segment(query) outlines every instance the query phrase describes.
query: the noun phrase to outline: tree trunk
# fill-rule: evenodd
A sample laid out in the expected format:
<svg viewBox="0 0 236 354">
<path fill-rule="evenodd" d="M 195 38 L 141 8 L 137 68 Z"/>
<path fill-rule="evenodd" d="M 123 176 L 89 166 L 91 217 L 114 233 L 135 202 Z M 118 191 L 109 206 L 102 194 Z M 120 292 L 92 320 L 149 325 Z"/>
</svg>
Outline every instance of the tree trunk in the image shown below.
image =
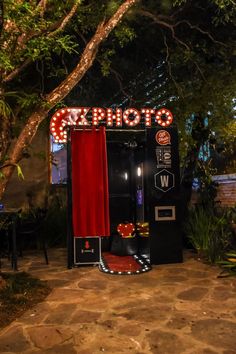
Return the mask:
<svg viewBox="0 0 236 354">
<path fill-rule="evenodd" d="M 10 145 L 10 136 L 11 138 L 10 131 L 10 123 L 9 118 L 2 115 L 0 115 L 0 160 L 3 164 L 6 157 L 7 152 Z"/>
<path fill-rule="evenodd" d="M 10 180 L 16 164 L 21 160 L 23 151 L 31 142 L 37 131 L 39 125 L 46 117 L 48 113 L 55 105 L 66 97 L 69 93 L 81 80 L 93 63 L 100 45 L 107 38 L 110 33 L 116 26 L 131 7 L 140 0 L 126 0 L 118 9 L 114 15 L 105 23 L 103 22 L 98 25 L 96 32 L 85 48 L 79 62 L 75 68 L 60 85 L 47 95 L 45 101 L 40 108 L 37 109 L 29 118 L 22 130 L 15 144 L 11 148 L 9 154 L 9 160 L 10 166 L 2 167 L 2 171 L 4 175 L 4 178 L 0 180 L 0 200 L 3 195 L 8 182 Z M 41 108 L 46 107 L 48 108 Z"/>
</svg>

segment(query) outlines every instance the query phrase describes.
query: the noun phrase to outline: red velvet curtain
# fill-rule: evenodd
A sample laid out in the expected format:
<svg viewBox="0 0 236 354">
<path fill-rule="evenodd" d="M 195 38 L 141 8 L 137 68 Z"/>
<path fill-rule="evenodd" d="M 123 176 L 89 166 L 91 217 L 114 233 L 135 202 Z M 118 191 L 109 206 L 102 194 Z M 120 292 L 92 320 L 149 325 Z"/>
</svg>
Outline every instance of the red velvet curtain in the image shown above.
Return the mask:
<svg viewBox="0 0 236 354">
<path fill-rule="evenodd" d="M 110 236 L 109 207 L 108 180 L 107 155 L 106 146 L 106 136 L 104 127 L 100 127 L 98 131 L 94 127 L 92 130 L 72 131 L 71 141 L 72 157 L 72 191 L 73 213 L 73 231 L 75 237 L 98 236 Z"/>
</svg>

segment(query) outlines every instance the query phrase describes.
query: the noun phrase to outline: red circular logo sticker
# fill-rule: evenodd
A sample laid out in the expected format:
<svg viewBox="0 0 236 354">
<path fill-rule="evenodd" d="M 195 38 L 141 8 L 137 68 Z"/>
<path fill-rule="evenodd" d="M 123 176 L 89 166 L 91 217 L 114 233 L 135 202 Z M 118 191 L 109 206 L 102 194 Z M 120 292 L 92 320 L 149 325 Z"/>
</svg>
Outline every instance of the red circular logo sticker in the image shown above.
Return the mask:
<svg viewBox="0 0 236 354">
<path fill-rule="evenodd" d="M 170 135 L 167 131 L 163 130 L 159 130 L 156 134 L 155 138 L 158 144 L 162 145 L 166 145 L 171 144 L 171 140 Z"/>
</svg>

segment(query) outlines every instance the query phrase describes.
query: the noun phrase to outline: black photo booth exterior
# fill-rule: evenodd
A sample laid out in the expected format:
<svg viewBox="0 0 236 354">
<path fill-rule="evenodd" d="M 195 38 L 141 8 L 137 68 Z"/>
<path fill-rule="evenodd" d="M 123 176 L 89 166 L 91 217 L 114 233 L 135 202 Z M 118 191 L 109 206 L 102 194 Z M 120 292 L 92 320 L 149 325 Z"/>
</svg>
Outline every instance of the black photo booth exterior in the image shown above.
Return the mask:
<svg viewBox="0 0 236 354">
<path fill-rule="evenodd" d="M 182 239 L 179 216 L 180 200 L 180 175 L 179 164 L 178 141 L 178 136 L 177 129 L 173 128 L 159 129 L 152 128 L 147 129 L 146 148 L 146 159 L 145 164 L 147 183 L 147 198 L 150 245 L 150 264 L 175 263 L 182 262 L 183 258 L 182 253 Z"/>
<path fill-rule="evenodd" d="M 61 143 L 67 142 L 67 187 L 68 209 L 68 227 L 67 240 L 68 268 L 83 264 L 95 264 L 100 262 L 101 252 L 101 235 L 93 240 L 79 237 L 75 238 L 73 231 L 72 175 L 71 146 L 71 133 L 74 129 L 88 131 L 99 125 L 108 125 L 106 131 L 119 132 L 138 132 L 145 135 L 145 151 L 143 165 L 145 223 L 149 225 L 150 264 L 178 263 L 183 261 L 182 248 L 182 238 L 180 224 L 180 176 L 178 142 L 178 133 L 176 128 L 172 127 L 173 117 L 170 111 L 166 109 L 155 110 L 146 108 L 139 111 L 133 108 L 125 110 L 122 116 L 122 110 L 117 110 L 113 115 L 110 109 L 92 108 L 92 116 L 84 119 L 90 108 L 72 108 L 58 110 L 51 119 L 51 132 L 56 142 Z M 141 118 L 144 119 L 144 129 L 136 128 Z M 126 127 L 122 128 L 122 117 Z"/>
</svg>

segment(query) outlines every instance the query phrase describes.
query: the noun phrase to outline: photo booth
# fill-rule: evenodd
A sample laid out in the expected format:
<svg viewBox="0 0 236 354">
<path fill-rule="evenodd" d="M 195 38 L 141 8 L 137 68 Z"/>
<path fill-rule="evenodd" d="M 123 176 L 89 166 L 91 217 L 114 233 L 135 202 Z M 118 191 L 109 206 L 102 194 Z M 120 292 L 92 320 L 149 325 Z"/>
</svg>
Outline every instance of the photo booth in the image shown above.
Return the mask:
<svg viewBox="0 0 236 354">
<path fill-rule="evenodd" d="M 120 109 L 112 113 L 110 109 L 92 108 L 90 117 L 88 113 L 90 108 L 75 108 L 61 109 L 54 114 L 51 121 L 51 131 L 56 142 L 67 142 L 67 165 L 68 229 L 67 239 L 68 259 L 68 268 L 78 265 L 89 264 L 102 264 L 102 268 L 106 269 L 102 259 L 102 251 L 113 253 L 118 244 L 125 246 L 128 253 L 120 254 L 124 256 L 133 255 L 148 268 L 147 264 L 154 264 L 182 262 L 182 246 L 179 215 L 180 206 L 178 136 L 176 127 L 172 125 L 173 119 L 172 114 L 167 109 L 155 110 L 143 110 L 129 109 L 122 113 Z M 142 113 L 144 117 L 144 124 L 141 123 Z"/>
</svg>

